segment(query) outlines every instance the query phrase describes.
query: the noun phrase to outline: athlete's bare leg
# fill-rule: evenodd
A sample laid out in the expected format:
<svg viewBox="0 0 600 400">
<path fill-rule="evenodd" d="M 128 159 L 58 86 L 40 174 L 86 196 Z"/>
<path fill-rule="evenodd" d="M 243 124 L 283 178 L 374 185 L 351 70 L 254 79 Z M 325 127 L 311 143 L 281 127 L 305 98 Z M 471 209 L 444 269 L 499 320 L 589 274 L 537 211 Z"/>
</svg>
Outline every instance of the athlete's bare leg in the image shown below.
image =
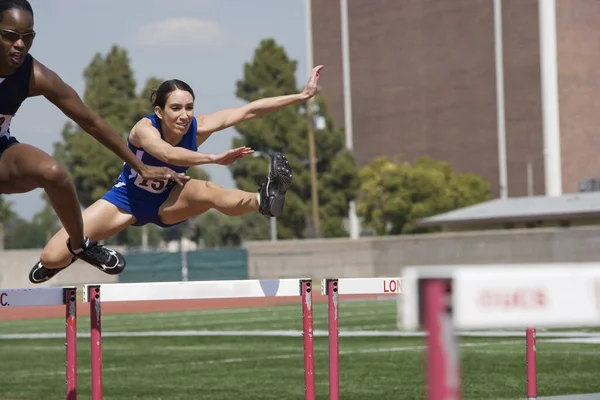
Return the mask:
<svg viewBox="0 0 600 400">
<path fill-rule="evenodd" d="M 18 143 L 5 150 L 0 158 L 0 193 L 11 194 L 29 192 L 37 188 L 42 188 L 46 192 L 55 211 L 70 238 L 74 249 L 79 249 L 84 239 L 83 225 L 79 202 L 73 183 L 65 169 L 61 166 L 59 162 L 38 148 L 26 144 Z M 61 245 L 66 249 L 66 235 Z"/>
<path fill-rule="evenodd" d="M 217 210 L 224 214 L 231 216 L 239 216 L 253 212 L 257 212 L 259 208 L 258 198 L 257 194 L 235 189 L 225 189 L 215 183 L 199 180 L 191 180 L 182 187 L 175 187 L 171 192 L 167 199 L 160 208 L 159 215 L 162 222 L 168 224 L 175 224 L 194 216 L 200 215 L 212 208 Z"/>
<path fill-rule="evenodd" d="M 89 237 L 93 241 L 100 241 L 117 234 L 136 221 L 134 216 L 125 212 L 114 205 L 102 199 L 101 198 L 83 211 L 84 231 L 85 236 Z M 71 261 L 73 255 L 68 250 L 64 244 L 68 235 L 64 228 L 61 228 L 47 244 L 43 250 L 40 259 L 44 267 L 48 269 L 62 268 L 68 265 Z"/>
<path fill-rule="evenodd" d="M 225 189 L 215 183 L 199 180 L 190 180 L 182 187 L 175 187 L 159 210 L 159 216 L 162 222 L 168 224 L 173 224 L 181 222 L 191 217 L 199 215 L 213 208 L 226 215 L 233 216 L 239 216 L 253 212 L 258 212 L 267 217 L 279 216 L 283 210 L 286 193 L 292 182 L 292 172 L 286 157 L 277 151 L 271 159 L 270 167 L 266 182 L 259 190 L 260 198 L 258 194 L 235 189 Z"/>
</svg>

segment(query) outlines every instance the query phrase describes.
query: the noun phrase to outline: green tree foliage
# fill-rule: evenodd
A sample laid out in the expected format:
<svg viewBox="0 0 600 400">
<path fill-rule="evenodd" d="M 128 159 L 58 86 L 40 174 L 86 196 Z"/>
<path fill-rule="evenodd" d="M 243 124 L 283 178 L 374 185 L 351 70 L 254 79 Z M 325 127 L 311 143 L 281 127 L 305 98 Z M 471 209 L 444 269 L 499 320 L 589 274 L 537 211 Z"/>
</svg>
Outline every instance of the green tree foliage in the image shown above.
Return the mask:
<svg viewBox="0 0 600 400">
<path fill-rule="evenodd" d="M 11 203 L 6 202 L 0 195 L 0 250 L 4 249 L 3 245 L 8 249 L 42 248 L 58 230 L 61 226 L 59 221 L 52 207 L 49 205 L 47 195 L 43 192 L 42 197 L 47 203 L 43 209 L 34 215 L 31 221 L 24 220 L 16 215 L 11 208 Z"/>
<path fill-rule="evenodd" d="M 6 200 L 7 199 L 0 194 L 0 250 L 4 250 L 5 240 L 5 225 L 9 220 L 15 216 L 15 214 L 11 207 L 12 203 Z"/>
<path fill-rule="evenodd" d="M 211 210 L 196 218 L 189 227 L 190 231 L 190 238 L 196 242 L 203 241 L 205 247 L 209 248 L 222 247 L 236 247 L 241 245 L 244 241 L 253 240 L 268 240 L 270 237 L 270 225 L 268 220 L 256 213 L 247 214 L 241 217 L 233 217 L 227 216 L 215 210 Z"/>
<path fill-rule="evenodd" d="M 132 103 L 136 103 L 135 81 L 126 51 L 114 45 L 106 56 L 96 54 L 84 72 L 85 88 L 83 99 L 86 104 L 108 122 L 124 139 L 135 121 L 132 117 Z M 61 163 L 67 167 L 73 177 L 79 198 L 83 206 L 87 207 L 100 197 L 112 186 L 122 167 L 122 161 L 108 149 L 72 122 L 67 122 L 62 132 L 63 142 L 56 143 L 54 155 Z"/>
<path fill-rule="evenodd" d="M 4 196 L 0 196 L 0 222 L 5 222 L 11 218 L 15 215 L 12 209 L 12 202 L 8 201 Z"/>
<path fill-rule="evenodd" d="M 406 162 L 393 162 L 384 157 L 379 157 L 374 159 L 360 171 L 360 196 L 357 206 L 357 214 L 364 219 L 364 223 L 374 229 L 378 235 L 417 233 L 428 230 L 415 227 L 418 219 L 479 203 L 491 199 L 489 182 L 474 174 L 460 174 L 453 172 L 449 164 L 426 157 L 419 159 L 412 165 Z"/>
<path fill-rule="evenodd" d="M 50 240 L 54 235 L 62 226 L 53 208 L 49 204 L 49 200 L 45 192 L 42 196 L 46 202 L 46 204 L 44 208 L 33 216 L 32 224 L 34 224 L 40 232 L 42 232 L 46 242 L 50 241 Z"/>
<path fill-rule="evenodd" d="M 293 171 L 293 184 L 287 196 L 284 213 L 278 220 L 278 237 L 283 238 L 296 238 L 310 236 L 311 216 L 311 187 L 309 161 L 308 128 L 306 114 L 306 103 L 282 109 L 263 117 L 241 123 L 236 127 L 241 136 L 233 140 L 233 147 L 248 146 L 257 151 L 258 157 L 248 157 L 237 162 L 230 167 L 237 185 L 241 190 L 256 191 L 257 181 L 266 176 L 268 171 L 269 155 L 276 151 L 282 151 L 288 159 Z M 315 139 L 321 227 L 325 237 L 346 236 L 342 221 L 348 215 L 348 203 L 355 195 L 358 189 L 357 167 L 352 154 L 344 149 L 344 134 L 342 129 L 335 126 L 328 112 L 324 98 L 317 95 L 314 100 L 313 114 L 317 122 L 314 131 Z M 298 88 L 295 77 L 297 62 L 289 58 L 284 49 L 270 38 L 260 42 L 252 60 L 244 65 L 243 79 L 237 82 L 236 97 L 249 102 L 262 98 L 298 93 L 303 88 Z M 321 79 L 326 79 L 326 69 Z"/>
<path fill-rule="evenodd" d="M 45 233 L 37 223 L 28 221 L 18 217 L 13 217 L 6 225 L 6 236 L 5 241 L 6 249 L 38 249 L 43 248 L 46 244 Z"/>
</svg>

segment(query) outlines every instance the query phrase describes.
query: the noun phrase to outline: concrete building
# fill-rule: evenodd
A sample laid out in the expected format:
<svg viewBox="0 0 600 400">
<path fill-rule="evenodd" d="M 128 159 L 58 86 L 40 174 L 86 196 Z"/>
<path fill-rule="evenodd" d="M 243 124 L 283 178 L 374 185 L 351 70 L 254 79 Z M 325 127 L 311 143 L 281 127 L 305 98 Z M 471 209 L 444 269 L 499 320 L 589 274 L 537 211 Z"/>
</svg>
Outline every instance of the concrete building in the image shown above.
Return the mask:
<svg viewBox="0 0 600 400">
<path fill-rule="evenodd" d="M 361 165 L 378 155 L 400 156 L 410 162 L 423 155 L 450 162 L 457 172 L 477 172 L 490 182 L 495 196 L 499 195 L 499 173 L 493 0 L 348 0 L 349 46 L 351 69 L 354 150 Z M 600 0 L 558 0 L 556 4 L 560 145 L 563 193 L 579 192 L 582 182 L 600 175 L 599 141 L 600 113 L 600 54 L 597 49 L 600 38 Z M 539 19 L 538 0 L 501 0 L 508 196 L 545 195 L 544 171 Z M 310 0 L 311 4 L 314 64 L 326 64 L 326 78 L 320 81 L 336 122 L 343 125 L 344 115 L 340 12 L 340 0 Z"/>
</svg>

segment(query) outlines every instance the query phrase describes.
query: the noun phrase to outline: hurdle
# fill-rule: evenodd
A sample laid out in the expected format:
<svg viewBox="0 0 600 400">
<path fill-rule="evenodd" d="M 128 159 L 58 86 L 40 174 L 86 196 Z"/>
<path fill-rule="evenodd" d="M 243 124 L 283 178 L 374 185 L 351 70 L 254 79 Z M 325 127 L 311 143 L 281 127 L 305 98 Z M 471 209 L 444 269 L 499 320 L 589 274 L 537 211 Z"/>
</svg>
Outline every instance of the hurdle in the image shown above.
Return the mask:
<svg viewBox="0 0 600 400">
<path fill-rule="evenodd" d="M 403 325 L 406 330 L 417 330 L 424 327 L 427 334 L 426 364 L 428 400 L 445 400 L 461 398 L 461 375 L 455 329 L 490 329 L 509 328 L 526 329 L 527 353 L 528 357 L 527 366 L 527 400 L 537 399 L 535 375 L 535 326 L 554 328 L 600 326 L 600 265 L 589 263 L 551 264 L 542 269 L 529 264 L 515 265 L 441 267 L 409 267 L 404 270 L 404 316 Z"/>
<path fill-rule="evenodd" d="M 65 318 L 66 334 L 65 338 L 66 356 L 66 400 L 76 400 L 77 396 L 77 351 L 76 346 L 77 342 L 76 335 L 76 287 L 44 287 L 42 288 L 4 289 L 0 289 L 0 308 L 56 306 L 65 305 Z"/>
<path fill-rule="evenodd" d="M 339 295 L 362 295 L 403 293 L 403 283 L 402 278 L 327 278 L 322 280 L 321 291 L 322 295 L 327 295 L 328 309 L 328 334 L 329 368 L 329 400 L 339 400 Z"/>
<path fill-rule="evenodd" d="M 272 279 L 265 280 L 193 281 L 171 282 L 131 283 L 88 284 L 83 286 L 84 302 L 90 304 L 92 400 L 102 400 L 102 346 L 101 323 L 101 302 L 117 302 L 167 300 L 218 299 L 227 298 L 293 297 L 301 297 L 302 308 L 303 333 L 305 400 L 315 400 L 315 382 L 312 283 L 312 279 Z"/>
</svg>

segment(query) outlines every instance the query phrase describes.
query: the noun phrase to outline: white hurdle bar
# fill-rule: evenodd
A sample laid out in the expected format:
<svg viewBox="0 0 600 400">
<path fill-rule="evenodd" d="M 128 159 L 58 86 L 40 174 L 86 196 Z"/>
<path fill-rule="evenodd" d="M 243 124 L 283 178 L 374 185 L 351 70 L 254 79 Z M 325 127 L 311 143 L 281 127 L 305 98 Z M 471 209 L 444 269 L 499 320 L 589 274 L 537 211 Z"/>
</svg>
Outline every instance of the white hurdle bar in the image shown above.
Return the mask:
<svg viewBox="0 0 600 400">
<path fill-rule="evenodd" d="M 76 333 L 76 287 L 44 287 L 42 288 L 6 289 L 0 289 L 0 308 L 27 307 L 58 306 L 65 305 L 66 344 L 66 400 L 76 400 L 77 396 L 77 377 L 76 373 L 77 365 Z"/>
<path fill-rule="evenodd" d="M 363 295 L 403 293 L 403 279 L 397 278 L 338 278 L 340 279 L 328 278 L 322 280 L 321 291 L 323 295 L 327 295 L 328 299 L 328 334 L 329 344 L 328 348 L 329 354 L 329 400 L 339 400 L 339 295 Z"/>
<path fill-rule="evenodd" d="M 305 400 L 315 400 L 314 347 L 312 284 L 312 279 L 273 279 L 265 280 L 194 281 L 174 282 L 130 283 L 98 284 L 84 285 L 84 302 L 90 302 L 90 307 L 92 390 L 92 400 L 102 400 L 101 302 L 108 302 L 211 299 L 238 298 L 287 297 L 301 297 L 302 302 L 305 396 Z"/>
<path fill-rule="evenodd" d="M 577 326 L 600 326 L 600 263 L 557 263 L 553 264 L 534 264 L 486 266 L 432 267 L 412 267 L 404 270 L 405 293 L 404 298 L 404 329 L 416 330 L 423 326 L 427 333 L 427 351 L 426 360 L 427 370 L 428 400 L 456 399 L 461 397 L 460 368 L 458 349 L 455 339 L 455 330 L 523 328 L 527 330 L 527 399 L 532 400 L 537 399 L 535 376 L 535 330 L 531 326 L 543 326 L 547 328 L 563 328 Z"/>
</svg>

